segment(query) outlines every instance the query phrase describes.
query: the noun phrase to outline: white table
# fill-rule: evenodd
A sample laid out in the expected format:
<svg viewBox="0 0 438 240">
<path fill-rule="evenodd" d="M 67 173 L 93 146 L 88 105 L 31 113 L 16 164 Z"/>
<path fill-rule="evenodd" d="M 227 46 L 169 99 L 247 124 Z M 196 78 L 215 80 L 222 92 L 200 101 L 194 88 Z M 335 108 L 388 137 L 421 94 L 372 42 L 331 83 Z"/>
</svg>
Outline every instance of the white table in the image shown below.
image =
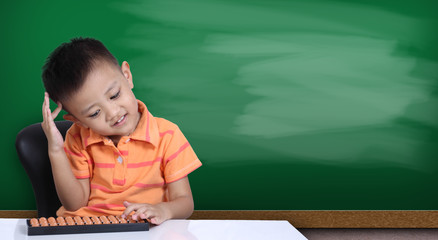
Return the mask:
<svg viewBox="0 0 438 240">
<path fill-rule="evenodd" d="M 216 240 L 214 239 L 223 240 L 231 239 L 244 240 L 255 240 L 259 239 L 268 240 L 294 239 L 298 240 L 307 239 L 299 232 L 287 221 L 265 221 L 243 220 L 170 220 L 158 226 L 152 226 L 149 231 L 133 232 L 100 233 L 84 234 L 45 235 L 35 236 L 27 236 L 27 228 L 25 219 L 3 219 L 0 219 L 0 239 L 4 240 L 45 239 L 59 239 L 63 240 L 76 239 L 84 240 L 88 239 L 99 240 L 97 239 L 108 240 L 135 239 L 158 240 Z"/>
</svg>

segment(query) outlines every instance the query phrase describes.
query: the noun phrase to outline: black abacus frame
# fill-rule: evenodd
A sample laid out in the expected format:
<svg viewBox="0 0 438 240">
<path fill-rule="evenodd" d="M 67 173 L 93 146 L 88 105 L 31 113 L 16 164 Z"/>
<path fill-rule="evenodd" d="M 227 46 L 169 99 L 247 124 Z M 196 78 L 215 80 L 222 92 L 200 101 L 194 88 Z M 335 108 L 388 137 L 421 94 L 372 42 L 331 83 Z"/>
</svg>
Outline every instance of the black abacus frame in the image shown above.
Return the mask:
<svg viewBox="0 0 438 240">
<path fill-rule="evenodd" d="M 80 225 L 48 226 L 41 226 L 33 227 L 30 222 L 30 218 L 27 220 L 28 236 L 35 235 L 70 234 L 89 233 L 96 233 L 115 232 L 138 231 L 149 231 L 149 224 L 147 221 L 143 222 L 127 223 L 105 224 Z"/>
</svg>

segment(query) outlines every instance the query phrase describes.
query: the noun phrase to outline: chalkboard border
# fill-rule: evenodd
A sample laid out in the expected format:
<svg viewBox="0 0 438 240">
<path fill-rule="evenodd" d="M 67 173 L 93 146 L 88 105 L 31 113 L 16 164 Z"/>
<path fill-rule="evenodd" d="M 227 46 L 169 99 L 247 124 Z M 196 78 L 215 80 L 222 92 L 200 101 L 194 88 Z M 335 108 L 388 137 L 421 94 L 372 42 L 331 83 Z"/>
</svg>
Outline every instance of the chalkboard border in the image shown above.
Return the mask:
<svg viewBox="0 0 438 240">
<path fill-rule="evenodd" d="M 438 228 L 438 211 L 385 211 L 336 211 L 330 210 L 324 211 L 320 210 L 316 211 L 297 211 L 293 210 L 279 211 L 272 211 L 266 210 L 264 211 L 195 211 L 190 219 L 225 219 L 248 220 L 288 220 L 295 228 Z"/>
<path fill-rule="evenodd" d="M 220 210 L 195 210 L 193 214 L 189 219 L 196 220 L 214 219 L 215 220 L 288 220 L 295 228 L 438 228 L 438 210 L 389 210 L 376 211 L 372 210 L 359 211 L 343 210 L 317 210 L 319 211 L 293 210 L 276 211 L 266 210 L 246 210 L 238 211 L 232 210 L 228 211 Z M 0 210 L 0 218 L 32 218 L 37 216 L 37 210 Z"/>
</svg>

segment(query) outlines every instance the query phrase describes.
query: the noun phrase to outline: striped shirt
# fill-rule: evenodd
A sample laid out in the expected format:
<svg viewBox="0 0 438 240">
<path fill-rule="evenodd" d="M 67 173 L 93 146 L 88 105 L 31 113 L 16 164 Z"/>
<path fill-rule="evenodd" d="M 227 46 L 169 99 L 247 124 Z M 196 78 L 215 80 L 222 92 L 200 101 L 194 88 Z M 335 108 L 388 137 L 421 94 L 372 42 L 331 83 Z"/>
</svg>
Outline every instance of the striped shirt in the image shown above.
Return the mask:
<svg viewBox="0 0 438 240">
<path fill-rule="evenodd" d="M 75 211 L 68 211 L 62 206 L 57 212 L 57 216 L 68 216 L 77 215 L 82 216 L 105 215 L 121 215 L 125 209 L 123 201 L 154 204 L 167 201 L 166 190 L 166 184 L 176 181 L 184 177 L 202 165 L 188 142 L 180 130 L 178 126 L 164 119 L 153 117 L 148 111 L 144 103 L 138 100 L 139 110 L 142 114 L 136 129 L 130 136 L 123 136 L 116 147 L 109 138 L 100 135 L 87 128 L 75 124 L 67 131 L 64 148 L 74 174 L 77 179 L 90 178 L 90 193 L 88 205 Z"/>
</svg>

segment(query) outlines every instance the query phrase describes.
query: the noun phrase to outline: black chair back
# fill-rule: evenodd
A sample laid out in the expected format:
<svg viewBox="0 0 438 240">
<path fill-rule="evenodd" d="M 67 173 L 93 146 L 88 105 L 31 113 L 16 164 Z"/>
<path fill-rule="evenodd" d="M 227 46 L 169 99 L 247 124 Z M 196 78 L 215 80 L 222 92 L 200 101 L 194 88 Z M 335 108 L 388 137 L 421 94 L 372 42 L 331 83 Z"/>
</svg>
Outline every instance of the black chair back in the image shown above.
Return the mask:
<svg viewBox="0 0 438 240">
<path fill-rule="evenodd" d="M 56 216 L 56 211 L 60 208 L 61 204 L 57 195 L 54 183 L 50 161 L 48 155 L 48 145 L 47 140 L 40 123 L 37 123 L 26 127 L 18 133 L 16 140 L 16 149 L 20 160 L 31 181 L 36 201 L 38 213 L 38 217 L 47 217 Z M 73 123 L 69 121 L 56 121 L 55 123 L 64 138 L 66 132 Z"/>
</svg>

